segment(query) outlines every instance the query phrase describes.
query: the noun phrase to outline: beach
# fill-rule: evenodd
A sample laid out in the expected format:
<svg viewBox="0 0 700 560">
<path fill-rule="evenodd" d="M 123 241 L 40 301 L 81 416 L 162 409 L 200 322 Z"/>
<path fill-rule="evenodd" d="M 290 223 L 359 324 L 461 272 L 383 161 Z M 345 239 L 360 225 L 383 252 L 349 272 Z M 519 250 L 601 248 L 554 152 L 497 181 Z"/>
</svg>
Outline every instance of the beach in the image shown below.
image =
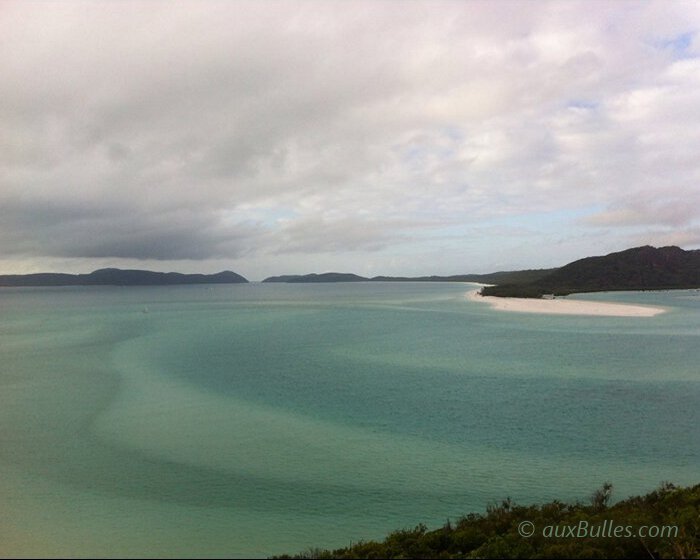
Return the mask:
<svg viewBox="0 0 700 560">
<path fill-rule="evenodd" d="M 666 312 L 665 308 L 657 307 L 625 304 L 567 299 L 561 297 L 552 299 L 517 298 L 507 297 L 481 296 L 477 290 L 471 290 L 466 295 L 468 300 L 489 304 L 494 310 L 527 313 L 600 316 L 623 317 L 651 317 Z"/>
</svg>

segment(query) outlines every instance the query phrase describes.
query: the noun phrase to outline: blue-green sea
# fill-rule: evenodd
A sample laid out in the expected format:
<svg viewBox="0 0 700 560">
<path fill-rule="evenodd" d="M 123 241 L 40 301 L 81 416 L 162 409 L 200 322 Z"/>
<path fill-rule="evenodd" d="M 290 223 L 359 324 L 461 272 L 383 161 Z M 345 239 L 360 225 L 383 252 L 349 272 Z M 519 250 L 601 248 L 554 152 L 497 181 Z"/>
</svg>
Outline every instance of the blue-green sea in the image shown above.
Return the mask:
<svg viewBox="0 0 700 560">
<path fill-rule="evenodd" d="M 432 527 L 510 497 L 519 503 L 585 499 L 606 480 L 614 484 L 614 500 L 651 490 L 664 480 L 686 485 L 700 482 L 700 291 L 682 291 L 580 295 L 575 298 L 659 305 L 669 312 L 648 318 L 554 316 L 501 312 L 464 297 L 473 285 L 436 283 L 252 284 L 215 286 L 0 288 L 0 556 L 264 556 L 318 547 L 341 547 L 423 522 Z"/>
</svg>

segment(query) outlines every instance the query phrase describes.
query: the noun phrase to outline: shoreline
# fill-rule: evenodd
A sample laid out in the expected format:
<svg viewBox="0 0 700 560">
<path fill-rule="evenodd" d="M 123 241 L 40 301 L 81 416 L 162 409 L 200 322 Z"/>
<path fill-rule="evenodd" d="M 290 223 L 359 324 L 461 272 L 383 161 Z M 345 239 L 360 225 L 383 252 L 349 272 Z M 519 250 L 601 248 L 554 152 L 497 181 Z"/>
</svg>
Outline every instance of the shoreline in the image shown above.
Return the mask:
<svg viewBox="0 0 700 560">
<path fill-rule="evenodd" d="M 489 304 L 493 310 L 512 312 L 564 315 L 574 315 L 620 317 L 651 317 L 667 312 L 664 308 L 640 305 L 566 299 L 562 298 L 548 299 L 520 298 L 511 298 L 491 296 L 481 296 L 477 290 L 471 290 L 465 294 L 466 300 Z"/>
</svg>

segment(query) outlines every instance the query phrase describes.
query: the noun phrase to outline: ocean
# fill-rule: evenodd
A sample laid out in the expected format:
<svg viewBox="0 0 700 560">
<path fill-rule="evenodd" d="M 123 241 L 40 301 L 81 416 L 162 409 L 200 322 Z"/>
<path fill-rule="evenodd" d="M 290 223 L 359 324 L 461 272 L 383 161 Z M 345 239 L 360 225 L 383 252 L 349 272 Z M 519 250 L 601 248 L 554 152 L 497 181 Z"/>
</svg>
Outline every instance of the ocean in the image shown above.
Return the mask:
<svg viewBox="0 0 700 560">
<path fill-rule="evenodd" d="M 464 296 L 474 285 L 442 283 L 248 284 L 210 286 L 0 288 L 0 556 L 109 556 L 262 557 L 318 547 L 337 548 L 423 523 L 432 528 L 510 498 L 520 504 L 585 500 L 606 481 L 614 483 L 613 500 L 650 491 L 664 481 L 685 485 L 700 482 L 700 292 L 695 290 L 577 295 L 584 299 L 663 306 L 669 312 L 650 318 L 559 316 L 499 312 Z"/>
</svg>

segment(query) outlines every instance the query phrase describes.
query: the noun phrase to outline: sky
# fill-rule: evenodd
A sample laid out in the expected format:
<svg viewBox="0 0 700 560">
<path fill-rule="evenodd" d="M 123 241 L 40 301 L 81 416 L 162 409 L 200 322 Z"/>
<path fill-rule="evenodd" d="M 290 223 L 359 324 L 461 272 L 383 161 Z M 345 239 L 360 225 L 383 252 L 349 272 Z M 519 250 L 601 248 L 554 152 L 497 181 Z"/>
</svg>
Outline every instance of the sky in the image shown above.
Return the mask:
<svg viewBox="0 0 700 560">
<path fill-rule="evenodd" d="M 336 271 L 369 275 L 461 274 L 559 266 L 576 259 L 644 245 L 700 248 L 700 2 L 660 1 L 387 1 L 257 1 L 0 0 L 0 273 L 85 272 L 108 266 L 182 272 L 233 270 L 254 281 L 276 274 Z"/>
</svg>

